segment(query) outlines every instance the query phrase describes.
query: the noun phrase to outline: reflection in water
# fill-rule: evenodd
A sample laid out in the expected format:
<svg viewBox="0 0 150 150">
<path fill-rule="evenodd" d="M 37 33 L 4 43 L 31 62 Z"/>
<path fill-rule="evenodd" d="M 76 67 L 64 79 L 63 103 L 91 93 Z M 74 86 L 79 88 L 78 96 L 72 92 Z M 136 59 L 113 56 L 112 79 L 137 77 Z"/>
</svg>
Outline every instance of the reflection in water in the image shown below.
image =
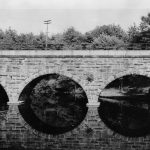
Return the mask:
<svg viewBox="0 0 150 150">
<path fill-rule="evenodd" d="M 32 149 L 25 148 L 21 146 L 20 145 L 20 144 L 15 143 L 17 144 L 13 143 L 12 146 L 11 146 L 7 148 L 1 148 L 1 150 L 30 150 Z"/>
<path fill-rule="evenodd" d="M 19 109 L 26 122 L 27 122 L 34 128 L 45 133 L 49 133 L 54 134 L 63 133 L 72 129 L 76 127 L 84 118 L 86 114 L 87 110 L 86 103 L 87 103 L 87 99 L 86 95 L 81 86 L 69 78 L 61 75 L 55 74 L 48 74 L 50 75 L 45 75 L 35 79 L 26 86 L 20 96 L 19 100 L 23 102 L 19 107 Z"/>
<path fill-rule="evenodd" d="M 106 87 L 99 97 L 99 102 L 100 100 L 101 104 L 99 108 L 99 114 L 101 118 L 105 123 L 107 125 L 111 128 L 119 133 L 120 133 L 127 136 L 142 136 L 149 133 L 150 129 L 150 78 L 140 75 L 128 75 L 121 78 L 115 80 L 106 86 Z"/>
<path fill-rule="evenodd" d="M 0 120 L 5 120 L 6 115 L 9 107 L 7 104 L 2 104 L 2 106 L 0 108 Z"/>
</svg>

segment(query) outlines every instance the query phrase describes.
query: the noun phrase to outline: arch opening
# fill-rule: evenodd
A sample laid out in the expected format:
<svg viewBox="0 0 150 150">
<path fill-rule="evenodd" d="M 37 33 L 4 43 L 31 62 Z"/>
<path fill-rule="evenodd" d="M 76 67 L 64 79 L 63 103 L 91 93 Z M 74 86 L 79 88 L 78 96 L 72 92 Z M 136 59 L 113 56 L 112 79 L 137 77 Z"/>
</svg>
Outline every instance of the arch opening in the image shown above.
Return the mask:
<svg viewBox="0 0 150 150">
<path fill-rule="evenodd" d="M 126 75 L 116 79 L 107 85 L 101 93 L 99 97 L 99 101 L 101 102 L 100 106 L 98 110 L 100 117 L 105 124 L 110 128 L 116 132 L 125 136 L 133 137 L 144 136 L 150 133 L 150 78 L 146 76 L 134 74 L 130 74 L 132 75 Z"/>
<path fill-rule="evenodd" d="M 87 111 L 86 103 L 88 102 L 87 97 L 83 89 L 80 85 L 70 78 L 63 75 L 55 74 L 47 74 L 36 78 L 26 85 L 19 97 L 19 101 L 23 102 L 18 106 L 21 114 L 26 122 L 33 128 L 41 132 L 49 134 L 59 134 L 64 133 L 73 129 L 79 125 L 82 122 L 86 115 Z"/>
<path fill-rule="evenodd" d="M 1 120 L 0 125 L 4 119 L 5 121 L 6 119 L 6 115 L 9 108 L 8 104 L 7 104 L 9 101 L 9 99 L 5 90 L 2 86 L 1 84 L 0 86 L 0 118 Z"/>
<path fill-rule="evenodd" d="M 0 111 L 2 112 L 8 110 L 8 105 L 6 104 L 10 101 L 9 100 L 8 96 L 5 90 L 2 86 L 1 84 L 0 86 Z"/>
</svg>

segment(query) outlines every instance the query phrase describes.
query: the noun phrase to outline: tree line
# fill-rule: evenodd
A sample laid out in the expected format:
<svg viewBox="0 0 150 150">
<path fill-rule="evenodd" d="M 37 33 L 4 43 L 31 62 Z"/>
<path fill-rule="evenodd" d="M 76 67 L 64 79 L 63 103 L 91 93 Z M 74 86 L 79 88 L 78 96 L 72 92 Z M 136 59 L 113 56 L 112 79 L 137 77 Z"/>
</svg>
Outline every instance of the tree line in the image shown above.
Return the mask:
<svg viewBox="0 0 150 150">
<path fill-rule="evenodd" d="M 114 25 L 114 24 L 98 26 L 94 29 L 88 32 L 84 33 L 84 34 L 78 31 L 73 27 L 68 28 L 67 30 L 62 33 L 56 34 L 49 37 L 48 38 L 48 43 L 47 41 L 48 46 L 47 50 L 68 50 L 66 49 L 73 50 L 102 50 L 100 49 L 107 50 L 113 49 L 116 50 L 120 49 L 139 50 L 150 49 L 150 12 L 147 16 L 143 16 L 142 15 L 140 24 L 138 25 L 135 24 L 129 27 L 128 31 L 123 30 L 120 25 Z M 3 50 L 44 50 L 45 48 L 45 34 L 43 33 L 38 34 L 40 35 L 34 35 L 33 33 L 29 33 L 25 34 L 24 33 L 18 34 L 16 30 L 10 28 L 4 31 L 0 29 L 0 49 Z"/>
</svg>

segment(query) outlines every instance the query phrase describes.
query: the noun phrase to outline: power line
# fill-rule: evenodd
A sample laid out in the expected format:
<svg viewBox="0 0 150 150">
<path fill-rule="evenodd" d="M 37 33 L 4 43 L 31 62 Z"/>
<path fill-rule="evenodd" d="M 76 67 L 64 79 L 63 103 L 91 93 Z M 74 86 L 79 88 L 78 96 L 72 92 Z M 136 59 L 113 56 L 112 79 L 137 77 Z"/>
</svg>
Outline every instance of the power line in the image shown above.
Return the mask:
<svg viewBox="0 0 150 150">
<path fill-rule="evenodd" d="M 46 39 L 45 46 L 45 50 L 47 50 L 48 37 L 48 26 L 51 22 L 51 20 L 48 20 L 44 21 L 44 24 L 46 24 Z"/>
</svg>

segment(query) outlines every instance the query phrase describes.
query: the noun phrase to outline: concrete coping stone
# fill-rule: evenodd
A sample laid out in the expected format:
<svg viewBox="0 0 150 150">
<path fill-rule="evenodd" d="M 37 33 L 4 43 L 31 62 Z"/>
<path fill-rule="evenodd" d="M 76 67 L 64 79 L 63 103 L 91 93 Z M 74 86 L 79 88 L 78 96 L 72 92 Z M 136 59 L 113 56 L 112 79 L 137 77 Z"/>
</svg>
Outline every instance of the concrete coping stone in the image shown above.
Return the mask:
<svg viewBox="0 0 150 150">
<path fill-rule="evenodd" d="M 150 57 L 150 50 L 0 50 L 0 57 L 124 57 Z"/>
</svg>

